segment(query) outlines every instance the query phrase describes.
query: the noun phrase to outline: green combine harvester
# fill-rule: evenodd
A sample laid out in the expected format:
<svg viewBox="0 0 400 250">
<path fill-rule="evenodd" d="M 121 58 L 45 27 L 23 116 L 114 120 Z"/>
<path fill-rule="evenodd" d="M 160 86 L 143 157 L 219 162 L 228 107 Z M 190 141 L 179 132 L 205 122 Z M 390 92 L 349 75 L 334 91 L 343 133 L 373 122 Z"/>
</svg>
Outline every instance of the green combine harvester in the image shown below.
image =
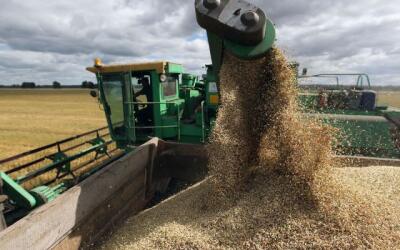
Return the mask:
<svg viewBox="0 0 400 250">
<path fill-rule="evenodd" d="M 120 148 L 124 148 L 143 143 L 154 137 L 170 141 L 186 143 L 205 143 L 214 123 L 219 102 L 218 83 L 218 77 L 223 58 L 223 52 L 227 51 L 240 58 L 248 60 L 262 56 L 271 48 L 275 40 L 275 30 L 271 21 L 267 18 L 262 10 L 244 1 L 218 1 L 214 0 L 204 1 L 198 0 L 196 4 L 196 14 L 199 25 L 207 30 L 208 39 L 211 53 L 212 65 L 206 65 L 207 73 L 200 82 L 196 76 L 184 73 L 182 65 L 170 62 L 162 62 L 116 65 L 103 65 L 99 59 L 95 59 L 95 65 L 86 70 L 96 74 L 100 94 L 99 99 L 103 105 L 112 137 Z"/>
<path fill-rule="evenodd" d="M 396 159 L 400 158 L 400 109 L 391 107 L 377 105 L 378 94 L 371 89 L 371 82 L 368 74 L 320 74 L 311 76 L 303 75 L 298 77 L 298 79 L 317 79 L 328 78 L 336 80 L 336 84 L 331 86 L 317 85 L 301 94 L 300 100 L 307 117 L 317 118 L 328 124 L 339 129 L 338 134 L 338 142 L 336 147 L 339 154 L 355 155 L 384 158 L 392 158 Z M 340 83 L 340 79 L 345 76 L 356 77 L 357 81 L 352 85 L 345 85 Z"/>
<path fill-rule="evenodd" d="M 242 0 L 195 0 L 196 20 L 207 32 L 212 64 L 207 66 L 207 73 L 200 79 L 194 75 L 185 73 L 182 65 L 171 62 L 157 62 L 116 65 L 104 65 L 96 58 L 94 66 L 86 69 L 97 76 L 99 91 L 90 93 L 99 99 L 104 109 L 108 124 L 108 128 L 78 136 L 1 161 L 0 166 L 3 189 L 2 204 L 7 228 L 0 233 L 0 246 L 6 249 L 75 249 L 86 248 L 129 214 L 137 213 L 151 203 L 158 194 L 165 193 L 173 181 L 181 181 L 189 184 L 201 180 L 207 173 L 207 155 L 204 147 L 214 125 L 219 104 L 219 74 L 225 51 L 242 59 L 249 60 L 263 56 L 275 43 L 275 27 L 260 8 Z M 367 128 L 375 133 L 368 141 L 372 147 L 372 140 L 388 144 L 375 150 L 384 153 L 373 156 L 398 156 L 398 143 L 396 148 L 393 141 L 387 141 L 388 128 L 392 128 L 392 118 L 395 122 L 397 115 L 381 110 L 351 110 L 353 120 L 342 120 L 344 110 L 326 108 L 321 109 L 314 104 L 318 95 L 305 96 L 309 116 L 317 116 L 316 110 L 329 114 L 323 118 L 345 124 L 350 121 L 350 134 Z M 343 142 L 339 145 L 354 151 L 358 139 L 347 144 Z M 385 130 L 383 139 L 376 132 L 379 127 Z M 370 95 L 366 92 L 367 104 L 370 108 Z M 374 122 L 363 120 L 366 116 L 373 117 Z M 388 160 L 373 159 L 379 161 L 392 162 Z"/>
</svg>

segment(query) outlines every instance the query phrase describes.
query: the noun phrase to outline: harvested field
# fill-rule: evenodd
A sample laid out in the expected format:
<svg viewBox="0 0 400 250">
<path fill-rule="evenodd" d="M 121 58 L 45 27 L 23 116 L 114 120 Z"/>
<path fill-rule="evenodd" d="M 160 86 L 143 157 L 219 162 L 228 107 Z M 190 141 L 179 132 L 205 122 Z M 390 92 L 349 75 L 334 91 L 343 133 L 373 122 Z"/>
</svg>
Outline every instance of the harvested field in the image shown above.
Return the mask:
<svg viewBox="0 0 400 250">
<path fill-rule="evenodd" d="M 97 101 L 89 95 L 89 90 L 81 89 L 62 89 L 58 90 L 48 89 L 20 90 L 21 89 L 0 89 L 0 159 L 2 159 L 58 141 L 75 135 L 80 134 L 106 126 L 104 112 L 100 109 Z M 18 166 L 57 152 L 57 145 L 50 148 L 9 163 L 3 164 L 0 169 L 2 171 L 12 169 Z M 72 162 L 71 167 L 77 176 L 97 165 L 104 157 L 97 160 L 85 167 L 80 166 L 96 156 L 94 152 L 84 157 Z M 69 156 L 89 147 L 87 143 L 78 147 L 75 146 L 93 138 L 97 135 L 94 133 L 68 143 L 64 143 L 60 148 L 64 150 L 68 148 L 77 147 L 67 152 Z M 37 177 L 28 182 L 24 183 L 24 187 L 28 189 L 55 179 L 58 170 L 54 170 Z M 39 163 L 11 174 L 11 177 L 17 178 L 51 163 L 51 159 L 47 159 Z M 108 134 L 108 128 L 100 132 L 101 135 Z M 116 145 L 110 145 L 108 149 L 114 149 Z M 111 136 L 105 136 L 104 139 L 109 140 Z M 71 178 L 68 174 L 65 178 Z"/>
<path fill-rule="evenodd" d="M 0 159 L 10 156 L 54 142 L 71 136 L 77 134 L 82 133 L 102 127 L 106 125 L 104 113 L 100 108 L 96 100 L 89 96 L 89 90 L 79 89 L 63 89 L 59 90 L 45 89 L 30 90 L 8 89 L 0 89 Z"/>
<path fill-rule="evenodd" d="M 378 92 L 378 105 L 385 106 L 390 106 L 398 108 L 400 108 L 400 91 L 382 91 Z"/>
<path fill-rule="evenodd" d="M 293 75 L 282 53 L 277 49 L 272 49 L 265 57 L 252 61 L 242 61 L 226 54 L 221 72 L 221 106 L 208 150 L 210 159 L 210 176 L 206 181 L 135 217 L 130 218 L 122 228 L 118 229 L 102 247 L 106 249 L 202 249 L 333 248 L 397 248 L 400 244 L 400 234 L 398 208 L 398 198 L 387 202 L 393 196 L 397 196 L 400 185 L 399 170 L 390 168 L 381 169 L 371 168 L 363 172 L 358 169 L 335 169 L 331 151 L 332 129 L 315 122 L 300 120 L 296 101 L 297 91 L 291 83 Z M 369 192 L 377 186 L 380 191 Z"/>
</svg>

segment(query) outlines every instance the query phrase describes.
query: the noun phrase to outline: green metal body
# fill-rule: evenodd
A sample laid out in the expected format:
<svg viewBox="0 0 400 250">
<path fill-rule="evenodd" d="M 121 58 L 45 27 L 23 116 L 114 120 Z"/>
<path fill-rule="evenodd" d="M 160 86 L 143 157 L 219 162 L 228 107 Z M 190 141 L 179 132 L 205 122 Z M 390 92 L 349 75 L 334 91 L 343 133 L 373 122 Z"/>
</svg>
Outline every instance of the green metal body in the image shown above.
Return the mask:
<svg viewBox="0 0 400 250">
<path fill-rule="evenodd" d="M 156 137 L 168 140 L 190 143 L 200 143 L 204 142 L 208 132 L 205 128 L 209 126 L 205 116 L 206 110 L 204 90 L 205 86 L 203 82 L 199 82 L 196 76 L 187 74 L 183 74 L 183 69 L 181 65 L 170 63 L 166 63 L 165 73 L 159 74 L 156 70 L 138 71 L 132 71 L 126 72 L 98 74 L 98 79 L 101 103 L 103 104 L 108 123 L 112 137 L 117 143 L 120 148 L 126 149 L 130 146 L 140 144 L 148 140 L 152 137 Z M 137 83 L 137 77 L 144 77 L 150 77 L 151 92 L 153 101 L 135 101 L 134 94 L 136 89 L 141 87 Z M 140 123 L 135 115 L 135 105 L 152 106 L 152 124 L 148 124 L 144 125 Z M 168 79 L 163 82 L 160 79 L 162 74 Z"/>
<path fill-rule="evenodd" d="M 7 224 L 11 224 L 28 213 L 35 208 L 53 200 L 75 184 L 70 181 L 65 181 L 57 185 L 53 186 L 38 186 L 30 190 L 24 189 L 19 183 L 3 172 L 0 172 L 0 176 L 3 182 L 3 191 L 6 196 L 7 194 L 9 205 L 15 208 L 10 212 L 6 213 L 5 217 Z"/>
</svg>

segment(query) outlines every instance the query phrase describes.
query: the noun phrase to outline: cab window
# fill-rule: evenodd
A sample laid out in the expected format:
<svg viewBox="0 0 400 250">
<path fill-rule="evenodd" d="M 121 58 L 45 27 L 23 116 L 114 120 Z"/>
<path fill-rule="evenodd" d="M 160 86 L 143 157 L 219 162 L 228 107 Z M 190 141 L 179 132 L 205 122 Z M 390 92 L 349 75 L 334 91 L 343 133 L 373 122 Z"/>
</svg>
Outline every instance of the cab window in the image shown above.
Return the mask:
<svg viewBox="0 0 400 250">
<path fill-rule="evenodd" d="M 165 97 L 169 97 L 176 96 L 177 92 L 178 76 L 168 75 L 166 81 L 161 83 L 163 91 L 163 96 Z"/>
<path fill-rule="evenodd" d="M 123 122 L 124 118 L 123 108 L 123 104 L 122 83 L 120 77 L 104 77 L 103 82 L 103 86 L 105 98 L 108 105 L 110 109 L 110 115 L 111 123 L 114 125 Z"/>
<path fill-rule="evenodd" d="M 150 75 L 139 75 L 137 76 L 133 75 L 132 78 L 132 86 L 134 93 L 138 93 L 143 90 L 143 86 L 140 82 L 141 79 L 147 78 L 150 85 L 151 87 L 151 79 Z M 149 102 L 152 100 L 147 100 L 147 99 L 146 95 L 141 95 L 137 97 L 137 101 L 142 102 Z"/>
</svg>

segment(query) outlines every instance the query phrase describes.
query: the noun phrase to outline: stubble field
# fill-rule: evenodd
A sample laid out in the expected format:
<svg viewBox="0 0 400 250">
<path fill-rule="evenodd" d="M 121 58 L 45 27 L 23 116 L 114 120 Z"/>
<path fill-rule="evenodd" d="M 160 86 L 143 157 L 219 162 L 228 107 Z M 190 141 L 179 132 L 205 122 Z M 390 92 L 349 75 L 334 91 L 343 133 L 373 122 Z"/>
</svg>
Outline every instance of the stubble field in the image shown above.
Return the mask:
<svg viewBox="0 0 400 250">
<path fill-rule="evenodd" d="M 400 91 L 391 91 L 393 92 L 386 91 L 388 92 L 385 91 L 381 92 L 380 91 L 378 98 L 379 105 L 386 105 L 398 108 L 400 108 Z"/>
<path fill-rule="evenodd" d="M 107 125 L 102 111 L 97 101 L 89 95 L 89 90 L 83 89 L 66 89 L 56 90 L 50 89 L 30 90 L 0 89 L 0 159 L 7 157 L 32 149 L 55 142 L 74 135 L 96 129 Z"/>
</svg>

